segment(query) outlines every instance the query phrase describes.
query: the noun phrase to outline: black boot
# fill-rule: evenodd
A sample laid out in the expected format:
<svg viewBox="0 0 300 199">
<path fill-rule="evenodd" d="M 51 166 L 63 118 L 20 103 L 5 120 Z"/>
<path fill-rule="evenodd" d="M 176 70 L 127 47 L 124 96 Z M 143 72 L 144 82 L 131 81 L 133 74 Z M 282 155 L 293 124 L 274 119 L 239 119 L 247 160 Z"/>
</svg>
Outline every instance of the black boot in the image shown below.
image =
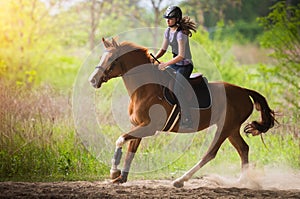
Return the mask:
<svg viewBox="0 0 300 199">
<path fill-rule="evenodd" d="M 181 119 L 180 128 L 185 129 L 191 129 L 193 128 L 193 124 L 192 119 L 190 115 L 190 114 L 183 113 L 181 117 Z"/>
</svg>

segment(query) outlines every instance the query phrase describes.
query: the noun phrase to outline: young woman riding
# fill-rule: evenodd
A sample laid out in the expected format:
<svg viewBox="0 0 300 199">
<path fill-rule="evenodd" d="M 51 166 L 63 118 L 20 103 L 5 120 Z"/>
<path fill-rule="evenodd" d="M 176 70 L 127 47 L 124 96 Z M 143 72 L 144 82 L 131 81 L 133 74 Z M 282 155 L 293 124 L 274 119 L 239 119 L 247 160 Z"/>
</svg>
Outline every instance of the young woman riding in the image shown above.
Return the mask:
<svg viewBox="0 0 300 199">
<path fill-rule="evenodd" d="M 169 6 L 163 16 L 166 20 L 168 27 L 165 31 L 162 46 L 160 50 L 155 55 L 157 59 L 163 56 L 166 52 L 169 45 L 172 47 L 173 58 L 169 61 L 160 63 L 158 67 L 160 70 L 171 69 L 176 70 L 175 81 L 173 91 L 176 96 L 182 95 L 185 88 L 182 85 L 182 76 L 188 79 L 191 74 L 193 69 L 193 65 L 190 47 L 189 42 L 189 38 L 187 38 L 192 36 L 192 31 L 196 32 L 196 26 L 194 22 L 188 16 L 182 17 L 182 13 L 181 9 L 177 6 Z M 181 127 L 187 128 L 191 127 L 192 123 L 187 101 L 183 96 L 179 96 L 184 99 L 180 101 L 181 111 Z"/>
</svg>

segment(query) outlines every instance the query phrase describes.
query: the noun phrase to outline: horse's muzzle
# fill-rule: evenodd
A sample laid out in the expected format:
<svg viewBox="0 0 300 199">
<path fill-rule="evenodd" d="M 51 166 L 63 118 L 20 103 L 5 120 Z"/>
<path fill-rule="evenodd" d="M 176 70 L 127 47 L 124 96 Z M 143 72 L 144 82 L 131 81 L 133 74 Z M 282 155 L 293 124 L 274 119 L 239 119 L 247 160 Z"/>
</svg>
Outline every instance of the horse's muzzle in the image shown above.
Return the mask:
<svg viewBox="0 0 300 199">
<path fill-rule="evenodd" d="M 102 83 L 101 81 L 97 81 L 97 79 L 96 78 L 93 78 L 89 79 L 89 81 L 92 87 L 93 86 L 95 88 L 100 88 Z"/>
</svg>

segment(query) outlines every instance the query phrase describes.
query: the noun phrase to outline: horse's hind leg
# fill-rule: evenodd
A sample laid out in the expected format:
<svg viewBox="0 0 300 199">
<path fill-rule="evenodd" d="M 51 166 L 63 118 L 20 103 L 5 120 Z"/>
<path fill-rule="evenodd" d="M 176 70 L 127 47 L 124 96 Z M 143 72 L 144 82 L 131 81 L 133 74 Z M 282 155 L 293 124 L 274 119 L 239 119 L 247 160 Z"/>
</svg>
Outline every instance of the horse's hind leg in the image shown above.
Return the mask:
<svg viewBox="0 0 300 199">
<path fill-rule="evenodd" d="M 247 186 L 251 185 L 253 187 L 257 188 L 261 188 L 261 186 L 256 181 L 252 179 L 251 174 L 249 177 L 248 172 L 248 164 L 249 162 L 248 157 L 249 147 L 240 134 L 239 129 L 236 129 L 230 137 L 228 137 L 228 138 L 231 143 L 236 149 L 241 159 L 242 168 L 242 172 L 238 181 L 238 182 L 242 184 L 246 184 Z"/>
<path fill-rule="evenodd" d="M 248 157 L 249 147 L 240 134 L 239 129 L 240 128 L 236 129 L 234 133 L 229 136 L 228 138 L 231 144 L 234 146 L 238 153 L 241 159 L 242 169 L 247 169 L 249 160 Z"/>
<path fill-rule="evenodd" d="M 184 181 L 188 181 L 195 173 L 207 163 L 211 160 L 214 159 L 220 147 L 224 141 L 227 137 L 224 130 L 220 131 L 217 130 L 217 131 L 213 140 L 207 152 L 201 160 L 191 169 L 187 172 L 181 177 L 177 179 L 173 182 L 173 185 L 178 188 L 184 186 Z"/>
</svg>

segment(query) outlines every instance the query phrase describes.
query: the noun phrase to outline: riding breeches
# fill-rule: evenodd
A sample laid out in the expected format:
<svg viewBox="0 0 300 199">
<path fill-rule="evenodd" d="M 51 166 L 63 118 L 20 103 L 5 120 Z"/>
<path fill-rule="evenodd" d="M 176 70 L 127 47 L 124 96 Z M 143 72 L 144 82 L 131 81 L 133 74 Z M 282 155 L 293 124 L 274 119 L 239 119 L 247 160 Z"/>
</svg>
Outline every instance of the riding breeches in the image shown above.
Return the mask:
<svg viewBox="0 0 300 199">
<path fill-rule="evenodd" d="M 193 65 L 192 64 L 184 65 L 177 65 L 173 64 L 175 65 L 170 65 L 168 70 L 173 69 L 172 71 L 175 76 L 174 77 L 173 93 L 174 93 L 177 98 L 179 102 L 181 107 L 182 113 L 184 116 L 189 117 L 188 104 L 187 99 L 185 99 L 184 91 L 185 91 L 187 84 L 186 86 L 187 81 L 191 74 L 193 69 Z"/>
</svg>

